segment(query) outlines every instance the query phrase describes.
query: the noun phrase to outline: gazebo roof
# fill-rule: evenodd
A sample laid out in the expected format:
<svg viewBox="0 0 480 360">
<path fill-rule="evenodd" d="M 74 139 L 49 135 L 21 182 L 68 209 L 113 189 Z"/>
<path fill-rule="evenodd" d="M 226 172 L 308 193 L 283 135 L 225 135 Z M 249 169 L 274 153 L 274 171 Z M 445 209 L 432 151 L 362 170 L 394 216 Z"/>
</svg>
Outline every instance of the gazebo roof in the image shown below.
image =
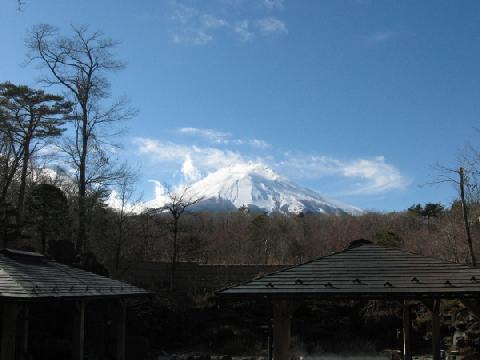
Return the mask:
<svg viewBox="0 0 480 360">
<path fill-rule="evenodd" d="M 55 262 L 38 253 L 25 252 L 9 249 L 5 249 L 0 252 L 0 298 L 7 298 L 13 300 L 38 300 L 55 298 L 62 299 L 117 297 L 122 297 L 148 294 L 148 292 L 140 288 L 77 268 Z"/>
<path fill-rule="evenodd" d="M 366 240 L 358 240 L 351 243 L 349 247 L 342 251 L 272 273 L 245 283 L 220 290 L 218 294 L 224 296 L 234 296 L 246 298 L 257 297 L 288 298 L 311 298 L 328 299 L 332 298 L 355 299 L 360 298 L 373 299 L 384 298 L 399 299 L 422 298 L 467 298 L 480 296 L 480 269 L 461 264 L 453 263 L 400 250 L 376 245 Z"/>
</svg>

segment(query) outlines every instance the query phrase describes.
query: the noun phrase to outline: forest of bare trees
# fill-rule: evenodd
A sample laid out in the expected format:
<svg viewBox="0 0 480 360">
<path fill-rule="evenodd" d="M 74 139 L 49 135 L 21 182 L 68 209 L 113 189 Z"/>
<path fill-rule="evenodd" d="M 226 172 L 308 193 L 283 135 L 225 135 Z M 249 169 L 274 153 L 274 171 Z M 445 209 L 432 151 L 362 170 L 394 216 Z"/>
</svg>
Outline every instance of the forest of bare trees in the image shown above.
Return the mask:
<svg viewBox="0 0 480 360">
<path fill-rule="evenodd" d="M 372 240 L 382 245 L 399 247 L 421 254 L 435 256 L 454 262 L 471 263 L 462 217 L 461 203 L 454 203 L 452 207 L 431 215 L 420 213 L 413 207 L 402 212 L 388 213 L 368 213 L 361 216 L 329 216 L 314 214 L 301 215 L 287 214 L 264 214 L 246 213 L 241 211 L 229 213 L 200 213 L 186 214 L 182 219 L 178 236 L 177 254 L 179 261 L 190 261 L 213 264 L 293 264 L 341 250 L 353 239 L 363 238 Z M 132 235 L 122 251 L 122 267 L 127 270 L 130 263 L 137 261 L 170 261 L 172 254 L 171 246 L 172 236 L 165 224 L 169 221 L 167 214 L 162 214 L 156 222 L 144 214 L 130 216 L 127 225 Z M 96 253 L 104 263 L 109 264 L 112 260 L 109 255 L 111 246 L 115 243 L 115 234 L 105 236 L 116 213 L 110 209 L 101 213 L 96 219 L 97 223 L 94 243 Z M 472 221 L 472 232 L 474 240 L 480 236 L 480 223 Z"/>
</svg>

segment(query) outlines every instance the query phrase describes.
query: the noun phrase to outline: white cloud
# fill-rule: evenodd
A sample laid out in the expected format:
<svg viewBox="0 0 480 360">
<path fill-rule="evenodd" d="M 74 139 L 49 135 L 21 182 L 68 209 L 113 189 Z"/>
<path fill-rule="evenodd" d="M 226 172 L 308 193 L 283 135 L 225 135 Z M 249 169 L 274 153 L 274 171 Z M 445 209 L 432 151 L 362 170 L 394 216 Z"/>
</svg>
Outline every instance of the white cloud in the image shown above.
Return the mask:
<svg viewBox="0 0 480 360">
<path fill-rule="evenodd" d="M 222 132 L 210 129 L 199 128 L 189 127 L 184 127 L 177 130 L 181 133 L 186 134 L 200 136 L 216 143 L 224 143 L 228 142 L 227 138 L 231 137 L 231 133 Z"/>
<path fill-rule="evenodd" d="M 255 148 L 260 149 L 264 149 L 270 147 L 269 143 L 263 140 L 259 139 L 244 139 L 232 138 L 232 134 L 227 132 L 223 132 L 211 129 L 206 128 L 184 127 L 177 130 L 180 134 L 196 136 L 203 138 L 215 144 L 230 145 L 228 144 L 239 145 L 248 145 Z"/>
<path fill-rule="evenodd" d="M 228 26 L 228 22 L 225 20 L 214 16 L 210 14 L 202 14 L 200 20 L 203 25 L 208 28 L 218 28 L 226 26 Z"/>
<path fill-rule="evenodd" d="M 167 187 L 163 185 L 160 181 L 152 179 L 147 181 L 154 184 L 154 196 L 151 200 L 141 203 L 138 207 L 137 212 L 141 212 L 142 210 L 163 207 L 169 200 L 168 191 Z"/>
<path fill-rule="evenodd" d="M 265 149 L 266 148 L 270 147 L 270 144 L 263 140 L 259 139 L 252 139 L 248 141 L 249 145 L 253 146 L 252 147 Z"/>
<path fill-rule="evenodd" d="M 172 39 L 174 43 L 180 44 L 203 45 L 207 44 L 213 40 L 213 36 L 209 34 L 202 30 L 186 30 L 180 34 L 177 33 L 173 35 Z"/>
<path fill-rule="evenodd" d="M 284 21 L 281 20 L 274 17 L 267 17 L 256 21 L 256 24 L 260 31 L 263 35 L 268 35 L 278 33 L 288 33 L 288 30 L 286 25 Z"/>
<path fill-rule="evenodd" d="M 218 17 L 213 16 L 212 14 L 204 13 L 195 8 L 182 5 L 183 4 L 175 3 L 173 7 L 173 14 L 171 18 L 176 25 L 174 30 L 172 33 L 172 39 L 175 44 L 203 45 L 210 43 L 214 38 L 214 30 L 228 25 L 227 21 Z"/>
<path fill-rule="evenodd" d="M 249 30 L 249 24 L 250 24 L 248 20 L 237 21 L 236 23 L 233 27 L 233 31 L 239 36 L 241 40 L 246 42 L 250 40 L 254 37 L 254 33 Z"/>
<path fill-rule="evenodd" d="M 387 42 L 393 38 L 396 34 L 395 32 L 389 31 L 379 31 L 381 32 L 376 32 L 369 35 L 363 36 L 362 38 L 366 43 L 366 44 L 370 46 L 374 46 L 382 44 Z"/>
<path fill-rule="evenodd" d="M 399 170 L 393 165 L 386 163 L 384 156 L 366 159 L 359 159 L 351 161 L 344 161 L 330 157 L 324 156 L 297 154 L 293 155 L 287 152 L 285 160 L 278 162 L 277 167 L 300 178 L 312 179 L 316 179 L 329 176 L 342 178 L 351 181 L 350 189 L 344 192 L 350 194 L 375 194 L 384 193 L 393 190 L 400 190 L 405 188 L 409 184 L 409 180 L 403 176 Z"/>
<path fill-rule="evenodd" d="M 282 169 L 287 172 L 293 174 L 300 178 L 315 179 L 340 173 L 338 169 L 343 165 L 339 160 L 326 156 L 299 154 L 297 153 L 293 154 L 289 152 L 284 154 L 284 158 L 277 163 L 277 168 Z"/>
<path fill-rule="evenodd" d="M 153 183 L 155 186 L 155 198 L 160 198 L 165 197 L 166 199 L 167 193 L 167 189 L 160 181 L 150 179 L 152 180 L 148 180 L 148 182 Z"/>
<path fill-rule="evenodd" d="M 189 152 L 189 148 L 185 146 L 169 142 L 160 142 L 152 139 L 146 138 L 138 138 L 133 141 L 138 147 L 139 153 L 150 155 L 159 160 L 164 161 L 176 161 L 179 159 L 184 159 Z"/>
<path fill-rule="evenodd" d="M 192 159 L 190 155 L 185 156 L 185 160 L 182 165 L 182 173 L 186 182 L 189 183 L 195 182 L 201 178 L 201 173 L 194 165 Z"/>
<path fill-rule="evenodd" d="M 284 8 L 284 0 L 263 0 L 263 4 L 267 10 L 283 10 Z"/>
<path fill-rule="evenodd" d="M 362 194 L 366 194 L 383 193 L 392 190 L 405 188 L 409 182 L 405 177 L 401 175 L 400 171 L 392 165 L 386 163 L 384 157 L 377 157 L 374 159 L 361 159 L 345 165 L 343 168 L 343 175 L 347 177 L 359 178 L 364 180 L 364 183 L 360 184 L 357 188 L 351 191 L 351 193 Z"/>
<path fill-rule="evenodd" d="M 186 159 L 190 158 L 191 164 L 201 172 L 213 171 L 231 164 L 246 161 L 241 154 L 228 150 L 224 150 L 212 147 L 205 147 L 182 145 L 170 142 L 166 142 L 145 138 L 136 138 L 135 142 L 140 153 L 151 157 L 154 161 L 163 162 L 171 162 L 183 166 Z"/>
<path fill-rule="evenodd" d="M 173 8 L 173 12 L 172 19 L 179 22 L 183 24 L 188 24 L 191 20 L 195 18 L 199 15 L 199 11 L 197 9 L 190 7 L 188 7 L 178 3 L 175 3 L 175 5 Z"/>
<path fill-rule="evenodd" d="M 410 182 L 394 165 L 387 163 L 383 156 L 350 160 L 342 160 L 327 156 L 319 155 L 312 155 L 287 152 L 280 156 L 266 156 L 260 157 L 246 156 L 236 151 L 214 147 L 204 147 L 193 145 L 182 145 L 170 142 L 166 142 L 145 138 L 139 138 L 135 141 L 140 153 L 149 157 L 154 161 L 161 163 L 171 163 L 181 169 L 184 181 L 190 183 L 198 180 L 209 172 L 217 170 L 221 168 L 239 164 L 244 164 L 250 161 L 261 163 L 276 169 L 279 173 L 287 175 L 299 180 L 315 180 L 327 177 L 340 181 L 347 187 L 341 192 L 345 194 L 366 195 L 380 194 L 395 190 L 401 190 L 407 187 Z M 263 146 L 262 141 L 258 141 L 259 147 Z"/>
<path fill-rule="evenodd" d="M 135 202 L 127 201 L 123 202 L 120 195 L 116 190 L 112 190 L 109 195 L 106 201 L 107 205 L 111 208 L 119 210 L 123 209 L 126 212 L 133 213 L 137 213 L 141 212 L 144 208 L 144 204 L 141 202 Z"/>
<path fill-rule="evenodd" d="M 287 33 L 288 31 L 286 23 L 280 19 L 270 16 L 262 18 L 256 20 L 244 15 L 239 17 L 236 11 L 230 11 L 233 5 L 226 3 L 218 9 L 204 11 L 199 2 L 198 7 L 186 6 L 179 1 L 175 1 L 172 5 L 172 14 L 170 18 L 173 26 L 171 30 L 173 42 L 177 44 L 198 45 L 205 45 L 215 40 L 220 34 L 225 33 L 235 34 L 241 41 L 246 42 L 254 39 L 257 35 L 261 35 L 265 36 L 275 34 Z M 284 0 L 262 0 L 262 8 L 265 15 L 274 10 L 282 10 L 284 5 Z M 245 6 L 249 2 L 245 2 Z"/>
</svg>

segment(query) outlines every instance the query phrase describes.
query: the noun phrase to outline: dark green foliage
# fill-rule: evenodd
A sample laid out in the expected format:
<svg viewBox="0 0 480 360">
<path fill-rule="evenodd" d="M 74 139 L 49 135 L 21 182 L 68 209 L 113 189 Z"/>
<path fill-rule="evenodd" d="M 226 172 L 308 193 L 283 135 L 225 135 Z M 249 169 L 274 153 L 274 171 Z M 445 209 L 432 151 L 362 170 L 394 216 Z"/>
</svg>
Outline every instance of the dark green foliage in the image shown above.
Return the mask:
<svg viewBox="0 0 480 360">
<path fill-rule="evenodd" d="M 46 137 L 59 136 L 64 130 L 63 126 L 72 110 L 73 105 L 62 96 L 46 93 L 42 90 L 33 89 L 23 85 L 16 85 L 9 82 L 0 83 L 0 106 L 7 115 L 7 121 L 2 125 L 13 128 L 14 131 L 19 132 L 19 136 L 25 135 L 29 131 L 33 137 L 41 139 Z"/>
<path fill-rule="evenodd" d="M 424 217 L 428 219 L 433 217 L 437 218 L 438 217 L 442 214 L 444 210 L 444 206 L 439 203 L 428 203 L 423 206 L 420 204 L 415 204 L 408 208 L 409 212 L 418 216 Z"/>
<path fill-rule="evenodd" d="M 43 253 L 49 253 L 49 245 L 52 240 L 63 240 L 67 238 L 67 229 L 69 222 L 69 211 L 67 198 L 63 192 L 56 186 L 48 184 L 38 184 L 33 187 L 27 199 L 27 209 L 29 224 L 35 233 L 39 236 Z"/>
<path fill-rule="evenodd" d="M 31 171 L 30 167 L 34 154 L 54 139 L 60 136 L 64 130 L 63 126 L 72 111 L 72 104 L 60 96 L 46 93 L 42 90 L 37 90 L 21 85 L 15 85 L 8 82 L 0 83 L 0 203 L 5 202 L 8 196 L 16 198 L 14 202 L 19 214 L 19 221 L 23 222 L 24 208 L 24 202 L 27 185 L 27 177 Z M 15 181 L 18 185 L 17 194 L 13 195 L 11 189 Z"/>
<path fill-rule="evenodd" d="M 78 266 L 83 269 L 94 273 L 100 275 L 104 276 L 108 276 L 108 271 L 104 265 L 98 261 L 97 257 L 96 256 L 93 252 L 89 251 L 81 255 L 80 259 L 80 263 Z"/>
<path fill-rule="evenodd" d="M 381 233 L 377 233 L 375 236 L 375 243 L 379 245 L 388 247 L 399 248 L 402 246 L 402 241 L 401 237 L 397 234 L 393 232 L 389 231 Z"/>
<path fill-rule="evenodd" d="M 78 255 L 74 247 L 72 242 L 68 240 L 57 240 L 59 241 L 49 242 L 49 255 L 58 262 L 66 264 L 71 265 L 78 262 Z"/>
</svg>

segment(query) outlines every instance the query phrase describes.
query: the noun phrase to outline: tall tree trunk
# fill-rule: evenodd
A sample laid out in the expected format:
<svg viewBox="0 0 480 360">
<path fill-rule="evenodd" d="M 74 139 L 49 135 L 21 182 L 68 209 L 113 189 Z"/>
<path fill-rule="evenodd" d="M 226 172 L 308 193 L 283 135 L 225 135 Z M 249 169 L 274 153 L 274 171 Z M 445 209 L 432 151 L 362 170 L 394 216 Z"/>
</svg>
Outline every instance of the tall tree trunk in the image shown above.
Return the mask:
<svg viewBox="0 0 480 360">
<path fill-rule="evenodd" d="M 17 206 L 18 220 L 19 224 L 23 224 L 24 212 L 24 203 L 26 184 L 26 180 L 28 173 L 28 168 L 31 154 L 30 151 L 30 144 L 35 130 L 36 124 L 35 126 L 36 121 L 33 107 L 29 106 L 29 114 L 30 114 L 28 127 L 25 136 L 23 144 L 22 168 L 21 172 L 19 190 L 17 202 Z"/>
<path fill-rule="evenodd" d="M 264 264 L 266 265 L 268 264 L 269 256 L 269 241 L 267 237 L 264 241 Z"/>
<path fill-rule="evenodd" d="M 114 263 L 115 268 L 115 272 L 118 273 L 120 265 L 121 249 L 122 251 L 123 239 L 124 232 L 123 229 L 123 223 L 124 219 L 123 214 L 123 209 L 119 219 L 118 228 L 119 232 L 115 251 L 115 265 Z"/>
<path fill-rule="evenodd" d="M 87 235 L 86 230 L 86 163 L 88 147 L 88 134 L 87 130 L 88 124 L 88 111 L 85 105 L 82 108 L 83 114 L 82 114 L 81 137 L 81 151 L 79 165 L 79 181 L 78 188 L 79 186 L 78 201 L 78 223 L 77 246 L 77 250 L 80 254 L 84 254 L 87 249 L 86 239 Z"/>
<path fill-rule="evenodd" d="M 24 153 L 22 161 L 22 167 L 20 179 L 19 191 L 18 195 L 17 206 L 18 218 L 19 224 L 23 224 L 24 214 L 24 204 L 26 185 L 26 180 L 28 173 L 28 169 L 30 158 L 30 140 L 26 140 L 24 146 Z"/>
<path fill-rule="evenodd" d="M 46 226 L 44 222 L 46 221 L 42 220 L 42 226 L 40 232 L 41 237 L 42 253 L 45 255 L 47 255 L 48 249 L 47 244 L 46 229 L 45 231 Z"/>
<path fill-rule="evenodd" d="M 473 266 L 476 267 L 476 259 L 473 247 L 473 244 L 471 234 L 469 221 L 468 216 L 468 207 L 465 200 L 465 188 L 464 190 L 465 183 L 465 179 L 464 168 L 460 167 L 459 171 L 460 179 L 460 192 L 462 208 L 464 224 L 467 237 L 467 240 Z"/>
<path fill-rule="evenodd" d="M 115 269 L 115 273 L 118 274 L 120 261 L 121 248 L 120 241 L 118 241 L 116 246 L 115 253 L 115 261 L 114 265 Z"/>
<path fill-rule="evenodd" d="M 173 231 L 173 247 L 172 258 L 171 271 L 170 288 L 173 292 L 175 285 L 175 274 L 177 258 L 177 244 L 178 224 L 178 220 L 174 218 Z"/>
<path fill-rule="evenodd" d="M 9 167 L 7 164 L 7 167 L 5 171 L 4 170 L 4 175 L 2 179 L 2 188 L 0 194 L 0 204 L 2 204 L 6 203 L 9 188 L 12 182 L 16 172 L 18 169 L 18 165 L 20 161 L 20 160 L 23 156 L 23 149 L 18 153 L 14 153 L 15 159 Z M 9 153 L 7 156 L 11 156 Z"/>
</svg>

